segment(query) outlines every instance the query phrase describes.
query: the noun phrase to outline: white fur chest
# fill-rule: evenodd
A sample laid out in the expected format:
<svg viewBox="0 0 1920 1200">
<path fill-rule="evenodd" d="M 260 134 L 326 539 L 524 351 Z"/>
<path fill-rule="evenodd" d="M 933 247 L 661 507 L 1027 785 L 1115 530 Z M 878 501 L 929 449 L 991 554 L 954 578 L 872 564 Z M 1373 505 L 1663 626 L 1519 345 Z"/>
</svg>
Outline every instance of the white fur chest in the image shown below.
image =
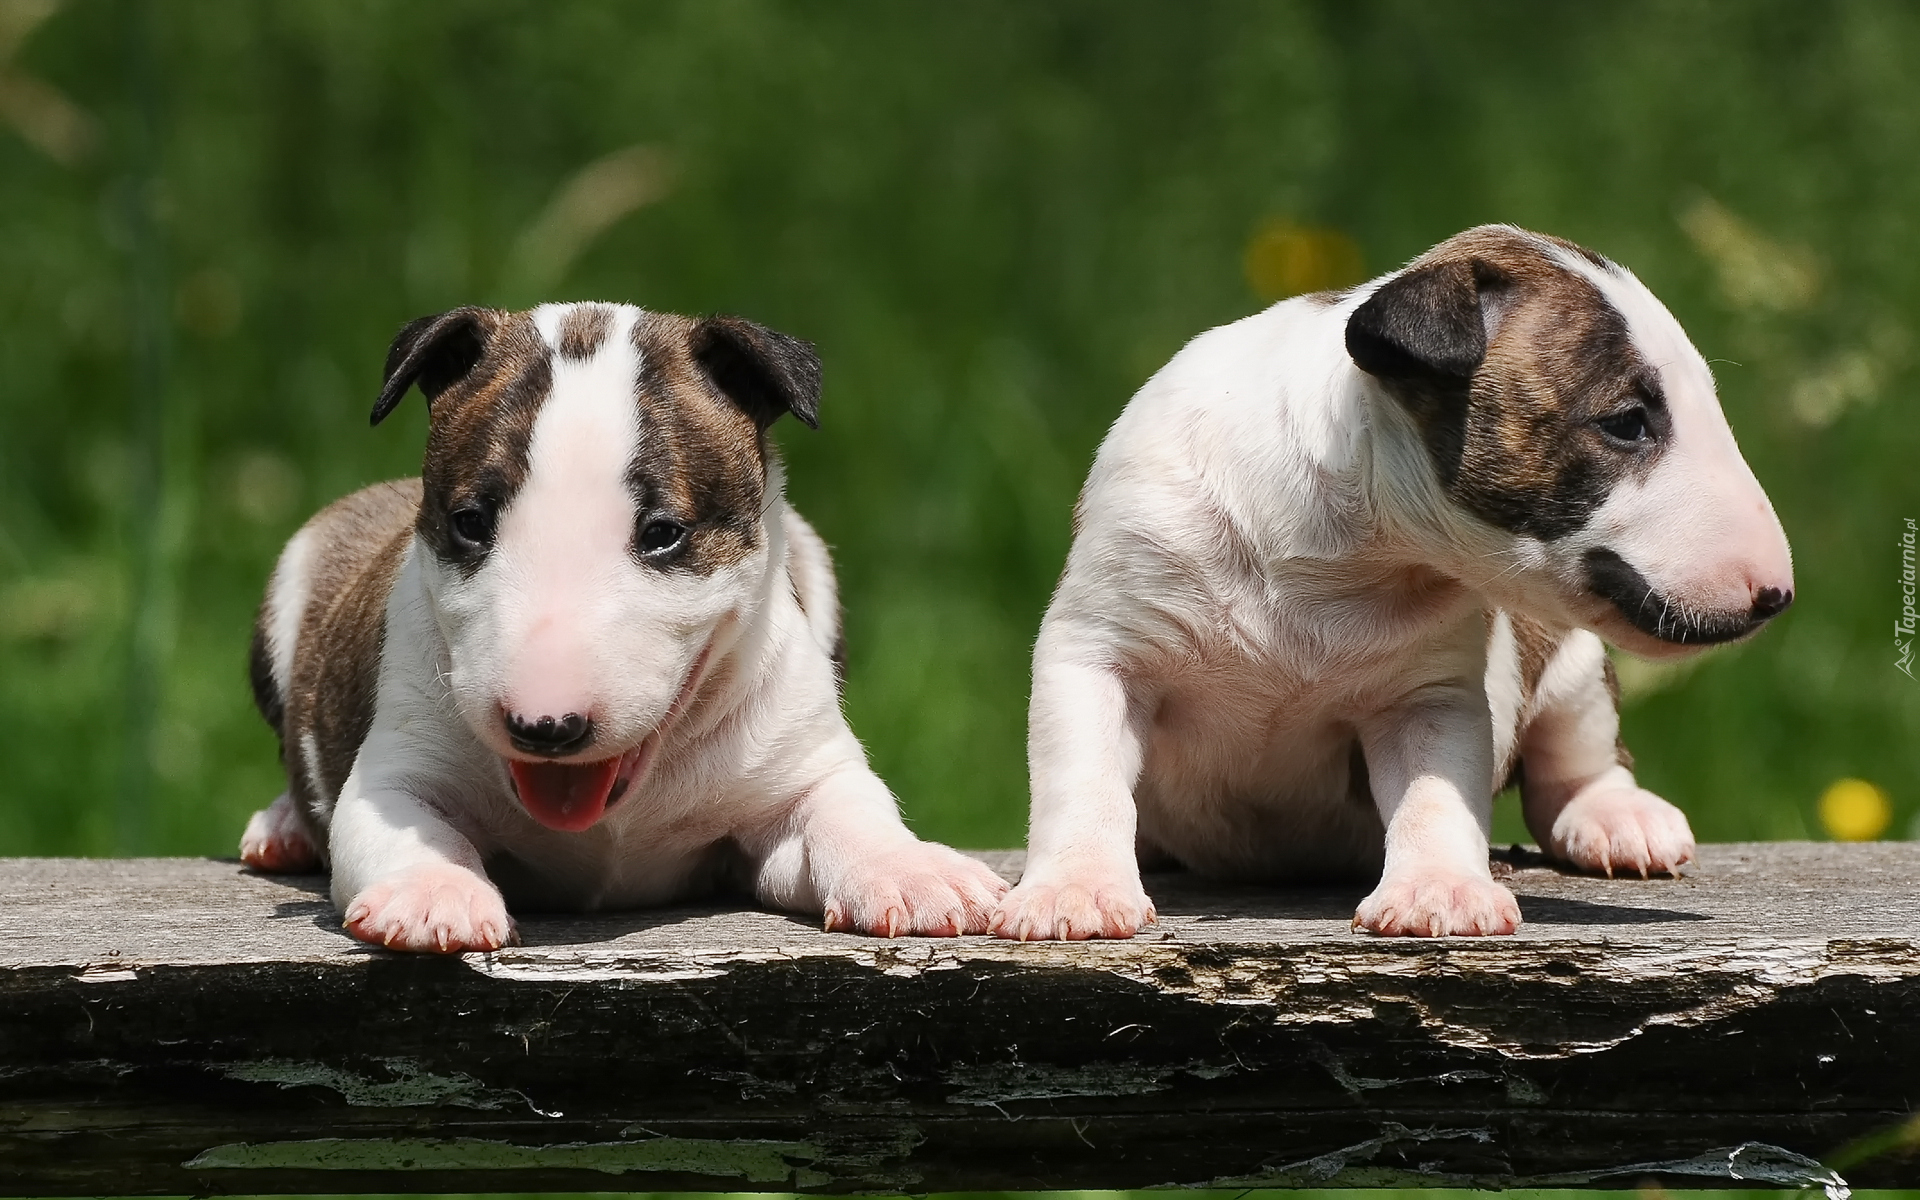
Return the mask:
<svg viewBox="0 0 1920 1200">
<path fill-rule="evenodd" d="M 617 305 L 574 304 L 514 313 L 467 307 L 408 323 L 391 348 L 376 423 L 417 384 L 429 403 L 429 436 L 421 479 L 367 489 L 324 510 L 296 537 L 271 583 L 253 651 L 254 696 L 283 743 L 290 790 L 250 821 L 242 857 L 262 869 L 294 869 L 326 855 L 345 928 L 364 940 L 417 951 L 495 950 L 514 936 L 507 905 L 581 910 L 663 902 L 732 886 L 770 905 L 817 913 L 829 928 L 954 934 L 981 931 L 1003 883 L 983 865 L 912 837 L 838 710 L 839 606 L 826 544 L 782 499 L 782 474 L 765 432 L 784 413 L 815 424 L 821 365 L 808 344 L 736 317 L 685 318 Z"/>
<path fill-rule="evenodd" d="M 1070 559 L 1036 646 L 1029 746 L 1033 794 L 1029 871 L 1001 914 L 1008 936 L 1120 936 L 1153 915 L 1124 847 L 1222 876 L 1379 878 L 1355 923 L 1382 933 L 1510 932 L 1520 919 L 1514 899 L 1490 878 L 1486 845 L 1492 789 L 1514 768 L 1530 829 L 1554 852 L 1583 865 L 1666 869 L 1686 859 L 1692 840 L 1676 810 L 1633 785 L 1600 641 L 1582 625 L 1656 654 L 1749 635 L 1791 602 L 1790 561 L 1768 504 L 1734 449 L 1703 361 L 1662 306 L 1624 269 L 1578 246 L 1507 227 L 1485 227 L 1453 238 L 1404 270 L 1344 294 L 1302 297 L 1197 337 L 1136 394 L 1102 446 L 1081 501 Z"/>
<path fill-rule="evenodd" d="M 1138 676 L 1143 758 L 1137 792 L 1142 838 L 1191 864 L 1225 875 L 1344 875 L 1368 869 L 1378 858 L 1380 828 L 1358 760 L 1359 725 L 1369 716 L 1391 708 L 1422 688 L 1483 670 L 1487 621 L 1474 596 L 1436 581 L 1411 580 L 1367 594 L 1322 593 L 1314 572 L 1304 578 L 1284 576 L 1274 584 L 1277 602 L 1240 606 L 1219 638 L 1203 639 Z M 1285 848 L 1297 840 L 1282 831 L 1252 828 L 1276 823 L 1298 828 L 1302 857 L 1296 860 Z M 1331 859 L 1316 858 L 1331 845 Z"/>
</svg>

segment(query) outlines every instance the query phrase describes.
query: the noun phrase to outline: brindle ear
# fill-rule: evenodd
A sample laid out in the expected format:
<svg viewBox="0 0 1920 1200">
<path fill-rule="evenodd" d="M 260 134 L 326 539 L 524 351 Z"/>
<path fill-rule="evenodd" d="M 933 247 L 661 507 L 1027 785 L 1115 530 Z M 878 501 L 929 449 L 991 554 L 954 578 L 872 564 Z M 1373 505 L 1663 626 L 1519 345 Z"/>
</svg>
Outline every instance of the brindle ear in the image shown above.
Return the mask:
<svg viewBox="0 0 1920 1200">
<path fill-rule="evenodd" d="M 419 318 L 406 324 L 395 337 L 387 357 L 383 386 L 371 414 L 371 424 L 378 425 L 399 403 L 410 387 L 417 382 L 428 403 L 466 375 L 481 358 L 494 323 L 494 314 L 489 310 L 464 306 L 439 315 Z"/>
<path fill-rule="evenodd" d="M 821 383 L 821 363 L 811 344 L 738 317 L 716 316 L 700 322 L 691 335 L 691 352 L 713 383 L 764 430 L 784 413 L 790 413 L 810 428 L 818 428 L 818 406 Z"/>
<path fill-rule="evenodd" d="M 1363 371 L 1383 379 L 1460 383 L 1470 379 L 1487 353 L 1487 330 L 1481 302 L 1481 290 L 1505 282 L 1495 269 L 1480 260 L 1460 260 L 1410 269 L 1385 283 L 1351 314 L 1344 337 L 1350 356 Z"/>
</svg>

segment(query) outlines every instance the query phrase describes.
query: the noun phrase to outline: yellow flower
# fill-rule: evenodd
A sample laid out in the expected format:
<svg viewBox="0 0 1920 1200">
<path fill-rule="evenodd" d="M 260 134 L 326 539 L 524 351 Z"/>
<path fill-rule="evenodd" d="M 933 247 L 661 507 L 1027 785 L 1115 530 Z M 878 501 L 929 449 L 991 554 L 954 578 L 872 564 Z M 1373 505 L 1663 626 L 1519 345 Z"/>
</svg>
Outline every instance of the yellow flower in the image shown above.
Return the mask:
<svg viewBox="0 0 1920 1200">
<path fill-rule="evenodd" d="M 1270 301 L 1312 292 L 1345 287 L 1365 280 L 1360 247 L 1349 235 L 1331 228 L 1302 226 L 1285 219 L 1274 219 L 1259 228 L 1246 246 L 1242 264 L 1248 283 L 1257 296 Z"/>
<path fill-rule="evenodd" d="M 1820 819 L 1828 835 L 1837 841 L 1866 841 L 1878 838 L 1887 828 L 1892 818 L 1891 805 L 1887 793 L 1875 784 L 1856 778 L 1842 778 L 1831 784 L 1822 795 L 1819 804 Z"/>
</svg>

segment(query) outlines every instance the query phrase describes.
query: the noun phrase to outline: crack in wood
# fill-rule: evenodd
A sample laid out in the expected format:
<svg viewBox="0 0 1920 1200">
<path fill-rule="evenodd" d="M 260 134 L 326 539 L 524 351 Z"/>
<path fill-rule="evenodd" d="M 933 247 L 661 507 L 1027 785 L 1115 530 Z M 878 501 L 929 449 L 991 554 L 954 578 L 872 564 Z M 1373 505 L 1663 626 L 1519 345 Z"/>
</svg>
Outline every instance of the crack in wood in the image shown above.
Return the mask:
<svg viewBox="0 0 1920 1200">
<path fill-rule="evenodd" d="M 788 916 L 725 905 L 523 920 L 524 946 L 448 960 L 367 949 L 334 928 L 320 879 L 265 879 L 215 861 L 0 860 L 0 1195 L 762 1189 L 804 1192 L 1397 1185 L 1618 1186 L 1652 1178 L 1678 1184 L 1845 1188 L 1823 1158 L 1864 1187 L 1920 1184 L 1911 1081 L 1920 1076 L 1920 907 L 1909 902 L 1920 846 L 1704 846 L 1700 870 L 1683 881 L 1597 880 L 1519 864 L 1510 875 L 1529 923 L 1510 940 L 1389 941 L 1352 934 L 1346 923 L 1358 890 L 1230 889 L 1175 876 L 1149 878 L 1162 926 L 1128 942 L 1011 944 L 985 938 L 884 940 L 827 933 Z"/>
</svg>

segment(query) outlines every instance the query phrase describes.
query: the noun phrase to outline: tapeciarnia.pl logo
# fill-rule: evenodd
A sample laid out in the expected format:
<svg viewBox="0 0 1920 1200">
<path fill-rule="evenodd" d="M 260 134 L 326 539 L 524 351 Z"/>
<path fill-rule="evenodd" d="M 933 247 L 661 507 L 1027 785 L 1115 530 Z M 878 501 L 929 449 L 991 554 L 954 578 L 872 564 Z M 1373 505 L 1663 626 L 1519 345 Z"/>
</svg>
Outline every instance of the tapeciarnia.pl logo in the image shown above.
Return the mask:
<svg viewBox="0 0 1920 1200">
<path fill-rule="evenodd" d="M 1894 637 L 1897 669 L 1914 679 L 1916 625 L 1920 625 L 1920 616 L 1916 612 L 1916 518 L 1905 518 L 1901 541 L 1901 559 L 1900 586 L 1902 605 L 1894 626 Z"/>
</svg>

